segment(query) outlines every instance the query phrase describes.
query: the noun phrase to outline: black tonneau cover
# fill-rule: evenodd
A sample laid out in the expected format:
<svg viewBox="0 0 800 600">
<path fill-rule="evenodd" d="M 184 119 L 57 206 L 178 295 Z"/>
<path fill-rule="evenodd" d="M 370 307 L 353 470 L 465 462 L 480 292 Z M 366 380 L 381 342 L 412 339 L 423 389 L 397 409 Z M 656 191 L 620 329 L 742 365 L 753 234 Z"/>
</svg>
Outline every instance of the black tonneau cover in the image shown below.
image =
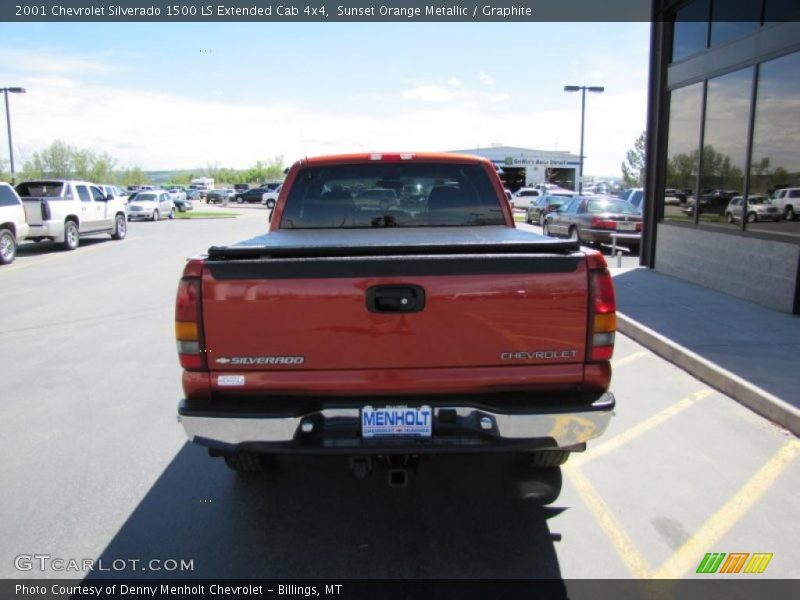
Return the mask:
<svg viewBox="0 0 800 600">
<path fill-rule="evenodd" d="M 568 254 L 581 249 L 577 241 L 555 239 L 532 232 L 504 226 L 477 226 L 473 227 L 418 227 L 410 228 L 281 230 L 265 234 L 227 246 L 212 246 L 208 252 L 210 260 L 240 259 L 276 257 L 284 258 L 309 257 L 420 255 L 445 254 Z"/>
</svg>

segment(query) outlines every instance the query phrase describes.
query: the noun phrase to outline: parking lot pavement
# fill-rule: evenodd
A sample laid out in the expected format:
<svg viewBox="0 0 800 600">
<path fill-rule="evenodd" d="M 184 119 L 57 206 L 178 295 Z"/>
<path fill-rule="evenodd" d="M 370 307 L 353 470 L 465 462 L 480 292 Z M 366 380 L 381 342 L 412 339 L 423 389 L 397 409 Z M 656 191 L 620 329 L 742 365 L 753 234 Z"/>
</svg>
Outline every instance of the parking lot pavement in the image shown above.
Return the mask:
<svg viewBox="0 0 800 600">
<path fill-rule="evenodd" d="M 169 575 L 196 577 L 556 577 L 570 578 L 691 577 L 706 552 L 766 552 L 774 555 L 762 577 L 797 578 L 800 572 L 794 524 L 798 523 L 800 482 L 797 439 L 624 337 L 618 336 L 612 388 L 618 397 L 617 413 L 606 435 L 564 466 L 562 495 L 545 509 L 522 497 L 509 480 L 511 457 L 445 458 L 423 462 L 409 488 L 389 488 L 381 471 L 360 482 L 348 472 L 344 459 L 293 458 L 280 461 L 274 473 L 241 479 L 199 447 L 187 444 L 174 412 L 182 391 L 173 335 L 173 298 L 184 260 L 210 246 L 250 237 L 266 230 L 265 212 L 234 219 L 132 223 L 127 241 L 89 241 L 75 252 L 26 251 L 16 264 L 0 270 L 4 354 L 0 433 L 0 481 L 0 577 L 59 577 L 65 572 L 16 571 L 13 557 L 42 552 L 58 558 L 149 559 L 157 557 L 193 560 L 193 570 Z M 110 575 L 158 576 L 164 573 L 130 570 Z"/>
</svg>

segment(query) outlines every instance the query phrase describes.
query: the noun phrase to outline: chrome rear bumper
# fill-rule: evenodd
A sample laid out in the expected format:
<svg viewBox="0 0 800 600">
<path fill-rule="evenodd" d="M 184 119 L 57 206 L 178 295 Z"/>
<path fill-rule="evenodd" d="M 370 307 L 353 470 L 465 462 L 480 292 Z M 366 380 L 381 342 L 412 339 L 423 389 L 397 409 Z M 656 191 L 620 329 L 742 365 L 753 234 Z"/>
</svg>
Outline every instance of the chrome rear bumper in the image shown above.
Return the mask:
<svg viewBox="0 0 800 600">
<path fill-rule="evenodd" d="M 227 450 L 249 448 L 279 452 L 304 452 L 354 449 L 376 450 L 382 446 L 396 447 L 401 441 L 423 452 L 446 448 L 453 449 L 491 450 L 512 449 L 527 445 L 545 448 L 564 448 L 580 445 L 603 434 L 609 424 L 615 405 L 613 393 L 599 394 L 595 401 L 578 408 L 574 406 L 547 406 L 536 412 L 501 412 L 483 407 L 448 405 L 433 406 L 433 434 L 431 438 L 396 439 L 392 438 L 362 439 L 360 435 L 360 407 L 328 407 L 302 414 L 287 416 L 263 415 L 216 409 L 192 408 L 184 401 L 179 405 L 178 416 L 190 441 L 206 446 Z"/>
</svg>

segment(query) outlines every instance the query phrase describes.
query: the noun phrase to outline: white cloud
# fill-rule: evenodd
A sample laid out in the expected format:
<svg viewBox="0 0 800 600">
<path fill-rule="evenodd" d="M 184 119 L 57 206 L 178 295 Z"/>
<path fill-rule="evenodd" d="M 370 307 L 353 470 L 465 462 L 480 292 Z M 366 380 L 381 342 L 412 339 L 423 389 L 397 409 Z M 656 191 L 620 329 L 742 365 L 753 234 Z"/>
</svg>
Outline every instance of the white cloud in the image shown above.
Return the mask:
<svg viewBox="0 0 800 600">
<path fill-rule="evenodd" d="M 0 55 L 3 55 L 6 66 L 23 73 L 46 74 L 105 74 L 121 68 L 117 65 L 88 57 L 66 55 L 57 48 L 32 51 L 7 48 L 0 48 Z"/>
<path fill-rule="evenodd" d="M 14 84 L 28 87 L 28 94 L 11 99 L 15 146 L 21 163 L 34 152 L 59 139 L 73 145 L 111 154 L 125 165 L 138 165 L 148 169 L 192 168 L 214 163 L 224 166 L 243 167 L 281 153 L 288 162 L 303 155 L 374 150 L 440 150 L 475 147 L 499 140 L 511 146 L 578 151 L 580 104 L 566 94 L 553 110 L 545 110 L 529 97 L 520 98 L 493 87 L 494 79 L 484 71 L 477 74 L 482 85 L 475 89 L 453 75 L 444 80 L 414 81 L 406 88 L 351 96 L 336 109 L 295 104 L 291 98 L 247 101 L 223 95 L 203 98 L 138 86 L 129 89 L 95 83 L 86 75 L 106 72 L 113 64 L 72 56 L 54 58 L 52 48 L 44 53 L 19 53 L 15 56 L 31 68 L 26 77 L 12 77 Z M 604 93 L 587 98 L 586 173 L 611 174 L 619 172 L 619 164 L 645 123 L 645 98 L 639 94 Z M 25 72 L 6 66 L 4 77 Z"/>
<path fill-rule="evenodd" d="M 458 94 L 454 91 L 442 86 L 430 85 L 422 85 L 403 91 L 403 97 L 410 99 L 414 99 L 432 103 L 440 103 L 452 101 Z"/>
</svg>

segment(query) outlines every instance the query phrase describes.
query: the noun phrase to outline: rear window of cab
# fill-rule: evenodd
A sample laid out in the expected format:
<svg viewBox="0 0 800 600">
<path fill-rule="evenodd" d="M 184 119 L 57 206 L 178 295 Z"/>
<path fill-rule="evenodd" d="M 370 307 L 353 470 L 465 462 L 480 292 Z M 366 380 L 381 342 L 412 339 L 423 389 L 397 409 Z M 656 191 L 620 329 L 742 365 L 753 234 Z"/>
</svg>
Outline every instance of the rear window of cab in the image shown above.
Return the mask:
<svg viewBox="0 0 800 600">
<path fill-rule="evenodd" d="M 407 227 L 505 225 L 505 218 L 501 206 L 501 200 L 484 168 L 477 164 L 404 162 L 400 163 L 377 163 L 368 163 L 304 167 L 297 175 L 285 204 L 280 226 L 283 229 Z"/>
</svg>

